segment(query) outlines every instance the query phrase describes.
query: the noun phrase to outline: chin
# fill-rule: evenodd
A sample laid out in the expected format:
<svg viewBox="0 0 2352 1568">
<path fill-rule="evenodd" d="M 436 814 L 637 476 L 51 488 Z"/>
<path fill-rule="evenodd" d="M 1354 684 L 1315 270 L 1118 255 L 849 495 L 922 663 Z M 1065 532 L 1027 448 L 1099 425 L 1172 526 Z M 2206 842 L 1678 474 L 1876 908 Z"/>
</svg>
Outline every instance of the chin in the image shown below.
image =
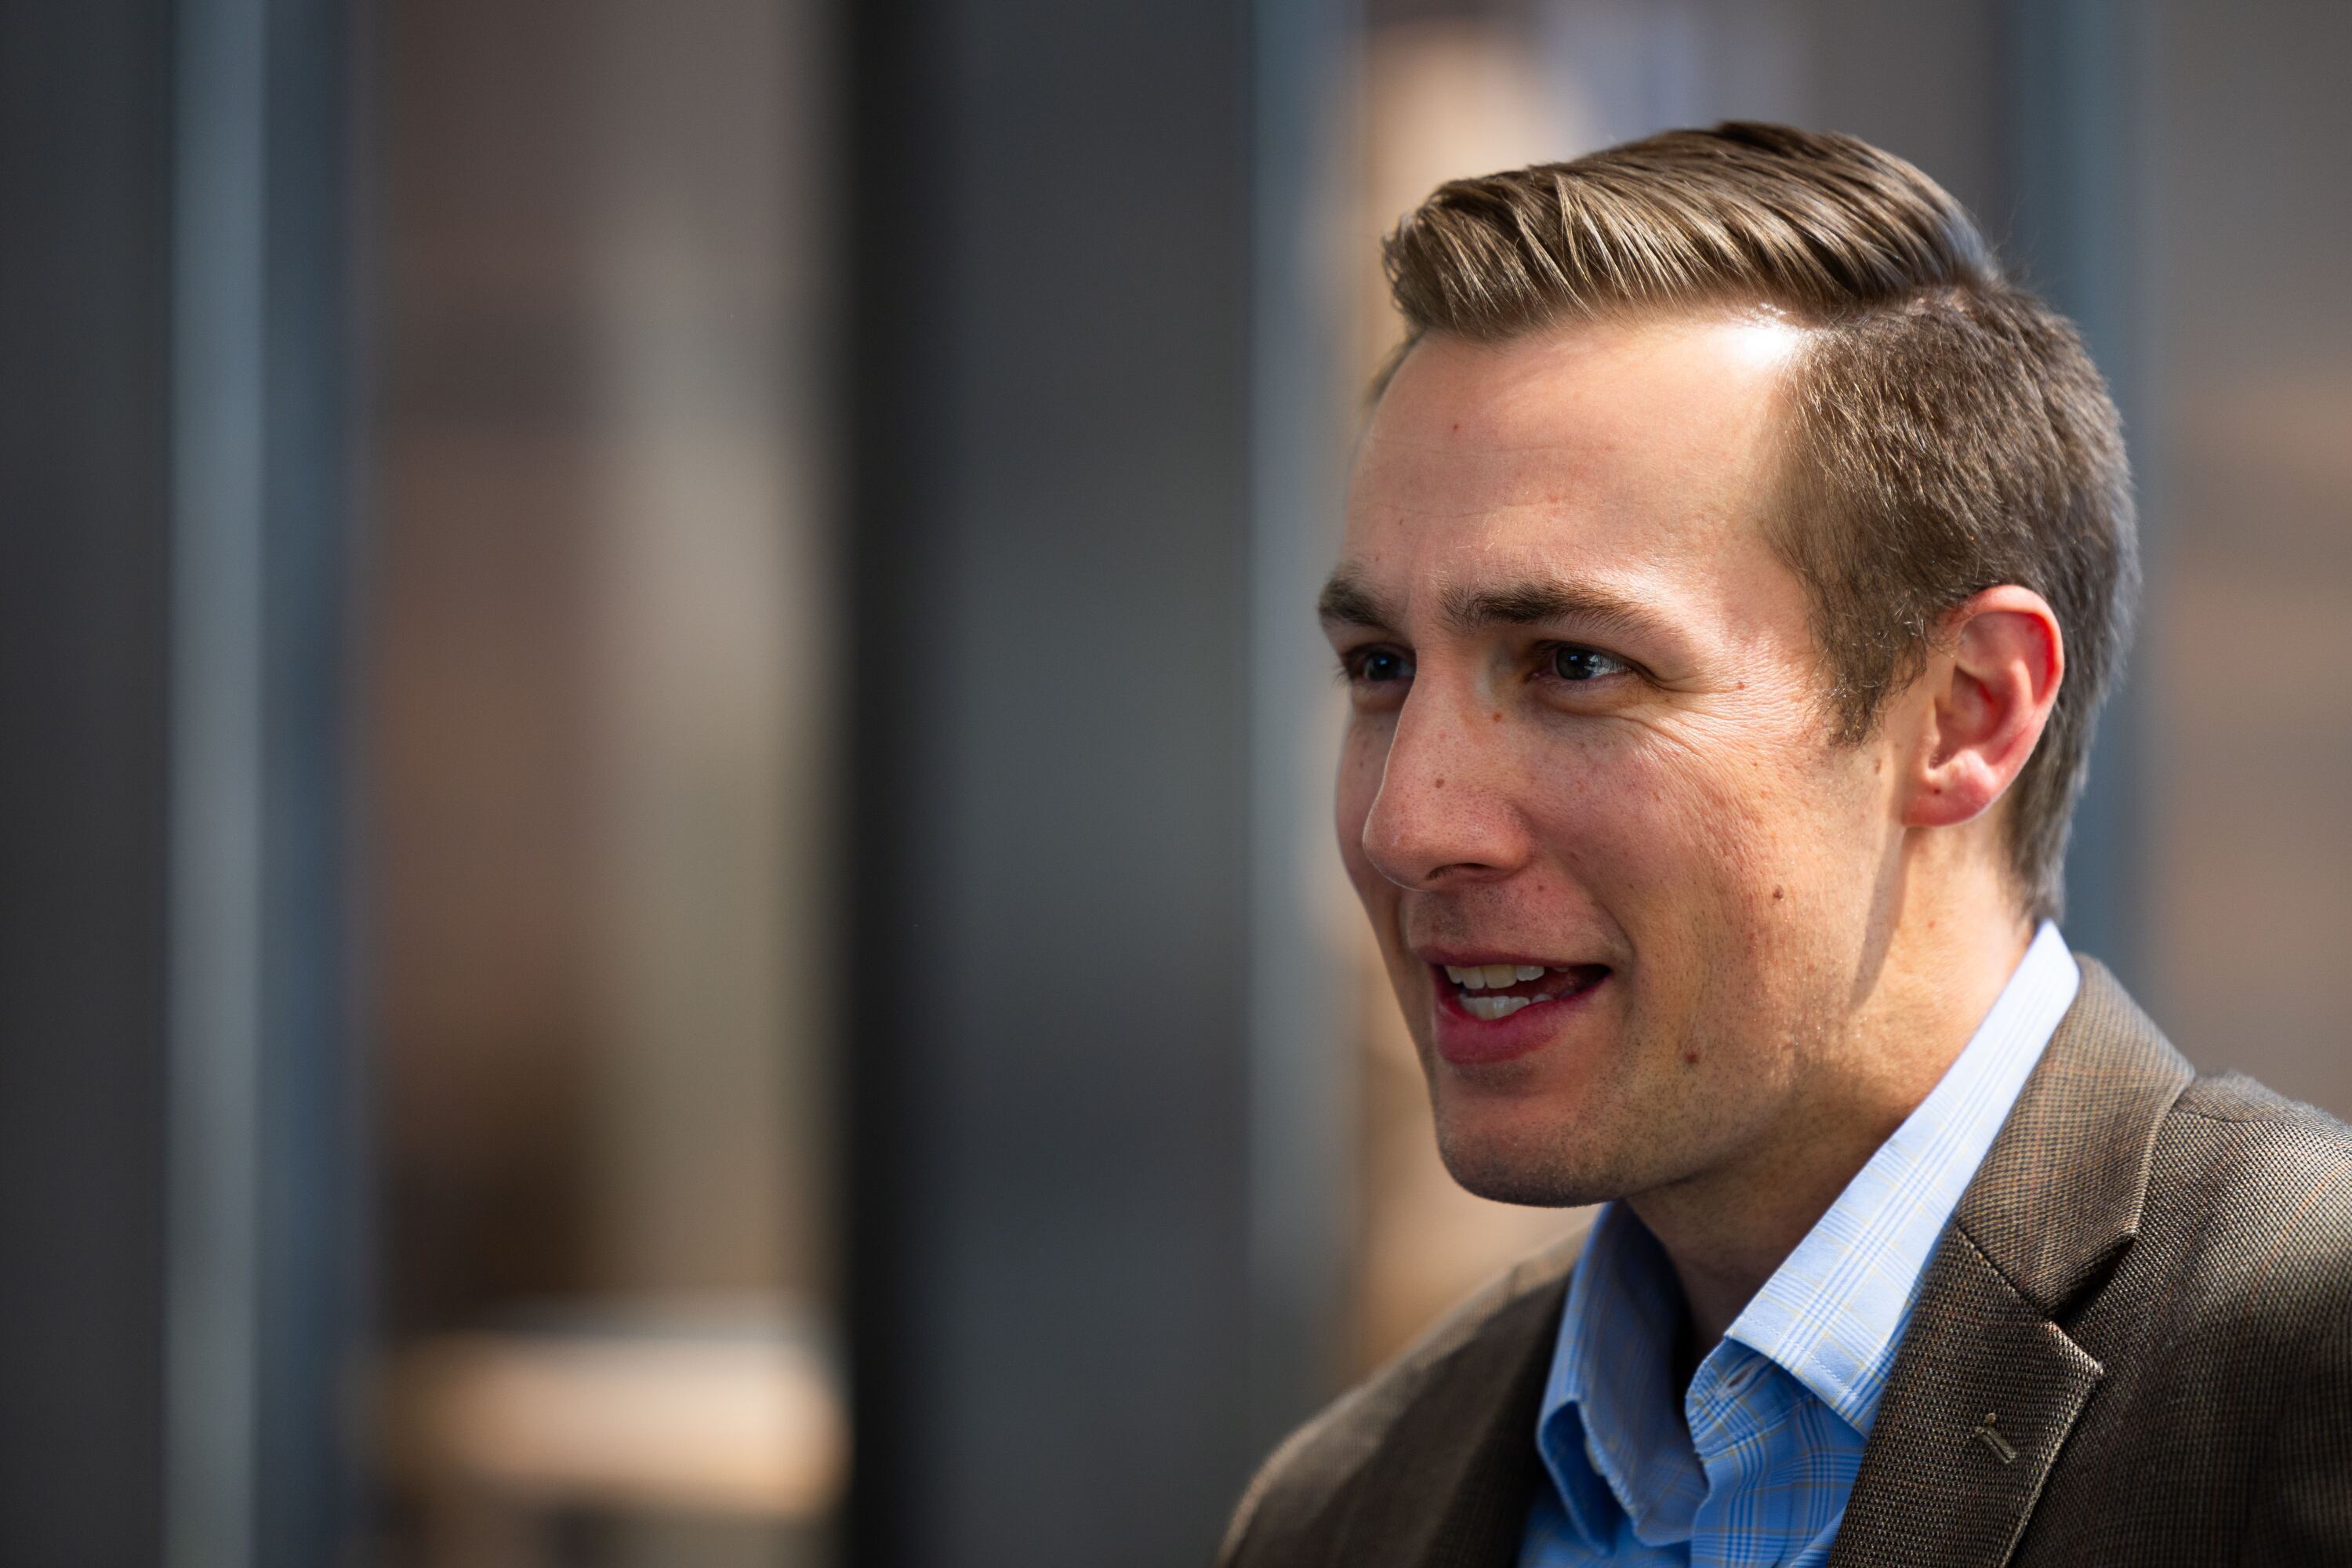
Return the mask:
<svg viewBox="0 0 2352 1568">
<path fill-rule="evenodd" d="M 1607 1167 L 1612 1163 L 1597 1149 L 1578 1146 L 1579 1141 L 1554 1127 L 1547 1130 L 1494 1125 L 1495 1118 L 1439 1114 L 1436 1139 L 1441 1160 L 1454 1182 L 1475 1195 L 1495 1202 L 1534 1207 L 1580 1207 L 1626 1195 L 1627 1184 Z"/>
</svg>

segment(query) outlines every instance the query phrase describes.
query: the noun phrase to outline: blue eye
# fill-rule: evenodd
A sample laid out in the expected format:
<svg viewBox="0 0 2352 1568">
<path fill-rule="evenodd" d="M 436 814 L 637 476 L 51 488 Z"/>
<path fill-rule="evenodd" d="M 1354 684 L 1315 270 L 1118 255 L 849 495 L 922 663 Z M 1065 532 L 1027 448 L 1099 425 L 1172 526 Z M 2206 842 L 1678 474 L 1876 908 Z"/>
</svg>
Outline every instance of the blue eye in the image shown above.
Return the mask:
<svg viewBox="0 0 2352 1568">
<path fill-rule="evenodd" d="M 1357 652 L 1349 660 L 1349 675 L 1356 680 L 1377 684 L 1410 679 L 1413 673 L 1413 663 L 1408 656 L 1392 647 L 1376 647 Z"/>
<path fill-rule="evenodd" d="M 1561 679 L 1575 682 L 1590 681 L 1626 670 L 1629 667 L 1615 658 L 1592 648 L 1573 645 L 1563 645 L 1555 649 L 1552 661 L 1554 674 Z"/>
</svg>

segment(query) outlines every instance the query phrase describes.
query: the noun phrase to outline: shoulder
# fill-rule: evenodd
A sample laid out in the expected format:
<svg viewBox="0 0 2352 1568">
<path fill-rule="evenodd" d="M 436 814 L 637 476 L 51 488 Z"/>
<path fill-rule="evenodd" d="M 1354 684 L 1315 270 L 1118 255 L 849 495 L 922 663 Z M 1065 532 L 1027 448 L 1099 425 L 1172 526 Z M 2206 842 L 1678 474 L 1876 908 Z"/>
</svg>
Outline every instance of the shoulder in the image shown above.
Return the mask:
<svg viewBox="0 0 2352 1568">
<path fill-rule="evenodd" d="M 2352 1129 L 2325 1111 L 2279 1095 L 2248 1077 L 2235 1073 L 2194 1079 L 2174 1104 L 2157 1140 L 2151 1168 L 2151 1201 L 2186 1208 L 2202 1226 L 2267 1235 L 2273 1242 L 2301 1241 L 2303 1256 L 2341 1263 L 2352 1261 Z"/>
<path fill-rule="evenodd" d="M 1221 1564 L 1291 1562 L 1338 1530 L 1338 1512 L 1370 1465 L 1407 1425 L 1431 1409 L 1431 1396 L 1453 1384 L 1492 1380 L 1496 1363 L 1515 1364 L 1535 1338 L 1549 1341 L 1568 1276 L 1583 1244 L 1580 1235 L 1524 1261 L 1453 1310 L 1403 1352 L 1291 1434 L 1262 1465 L 1235 1509 L 1218 1559 Z"/>
<path fill-rule="evenodd" d="M 2236 1309 L 2293 1339 L 2337 1330 L 2352 1310 L 2352 1128 L 2314 1107 L 2286 1099 L 2242 1074 L 2196 1079 L 2174 1103 L 2152 1150 L 2147 1225 L 2185 1233 L 2184 1259 Z"/>
<path fill-rule="evenodd" d="M 2127 1270 L 2143 1310 L 2170 1316 L 2176 1330 L 2225 1329 L 2230 1344 L 2211 1346 L 2217 1361 L 2248 1361 L 2315 1326 L 2307 1317 L 2352 1304 L 2352 1129 L 2323 1110 L 2283 1097 L 2242 1074 L 2199 1075 L 2101 964 L 2079 955 L 2083 984 L 2002 1135 L 2012 1146 L 1996 1210 L 2088 1243 L 2134 1237 Z M 2031 1238 L 2013 1251 L 2030 1262 L 2042 1250 Z"/>
</svg>

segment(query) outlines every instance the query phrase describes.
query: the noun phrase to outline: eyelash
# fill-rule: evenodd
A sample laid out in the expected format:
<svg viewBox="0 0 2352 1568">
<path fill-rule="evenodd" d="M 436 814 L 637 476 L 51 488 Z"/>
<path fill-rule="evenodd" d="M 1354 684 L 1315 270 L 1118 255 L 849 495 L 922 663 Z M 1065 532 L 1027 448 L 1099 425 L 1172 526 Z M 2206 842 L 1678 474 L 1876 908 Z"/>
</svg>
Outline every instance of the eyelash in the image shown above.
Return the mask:
<svg viewBox="0 0 2352 1568">
<path fill-rule="evenodd" d="M 1638 668 L 1629 659 L 1587 645 L 1570 643 L 1556 643 L 1544 646 L 1541 650 L 1541 668 L 1545 673 L 1556 679 L 1567 679 L 1557 675 L 1557 665 L 1561 655 L 1567 653 L 1587 654 L 1615 666 L 1615 669 L 1569 684 L 1589 684 L 1617 673 L 1633 674 L 1639 673 Z"/>
<path fill-rule="evenodd" d="M 1349 650 L 1339 656 L 1337 678 L 1344 684 L 1370 680 L 1365 668 L 1370 659 L 1384 655 L 1395 657 L 1410 667 L 1412 663 L 1411 657 L 1389 645 L 1370 645 L 1363 647 Z"/>
<path fill-rule="evenodd" d="M 1583 685 L 1608 679 L 1609 674 L 1643 674 L 1640 667 L 1630 660 L 1589 645 L 1563 642 L 1539 644 L 1535 650 L 1535 669 L 1530 679 L 1553 679 L 1570 685 Z M 1411 668 L 1412 657 L 1390 645 L 1370 645 L 1341 655 L 1337 676 L 1343 683 L 1371 682 L 1366 668 L 1370 660 L 1382 656 L 1394 657 Z M 1617 667 L 1582 680 L 1570 680 L 1557 674 L 1558 662 L 1563 653 L 1587 654 Z"/>
</svg>

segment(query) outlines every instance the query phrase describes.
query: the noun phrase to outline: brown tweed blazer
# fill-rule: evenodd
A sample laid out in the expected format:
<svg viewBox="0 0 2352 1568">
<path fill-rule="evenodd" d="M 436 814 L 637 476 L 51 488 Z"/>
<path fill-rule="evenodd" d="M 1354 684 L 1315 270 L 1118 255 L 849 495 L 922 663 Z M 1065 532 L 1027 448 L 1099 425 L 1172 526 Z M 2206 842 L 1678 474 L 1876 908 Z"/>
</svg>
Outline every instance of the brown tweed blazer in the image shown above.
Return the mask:
<svg viewBox="0 0 2352 1568">
<path fill-rule="evenodd" d="M 2015 1564 L 2352 1564 L 2352 1129 L 2239 1077 L 2199 1079 L 2102 966 L 2083 959 L 2084 984 L 1935 1251 L 1830 1559 L 1831 1567 L 1987 1568 Z M 1573 1247 L 1524 1264 L 1281 1446 L 1242 1499 L 1220 1559 L 1229 1568 L 1512 1568 L 1540 1468 L 1533 1440 Z"/>
</svg>

